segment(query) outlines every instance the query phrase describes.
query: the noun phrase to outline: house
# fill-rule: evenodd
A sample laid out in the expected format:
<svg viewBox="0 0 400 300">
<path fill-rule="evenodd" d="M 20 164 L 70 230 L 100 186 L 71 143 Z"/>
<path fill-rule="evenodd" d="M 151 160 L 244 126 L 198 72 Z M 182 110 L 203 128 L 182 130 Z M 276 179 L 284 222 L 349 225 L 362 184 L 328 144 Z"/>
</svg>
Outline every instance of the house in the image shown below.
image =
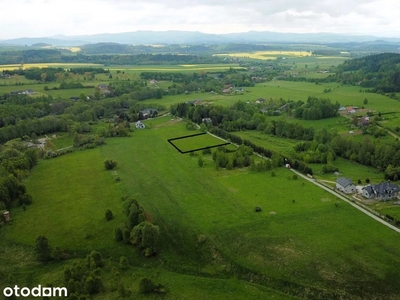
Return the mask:
<svg viewBox="0 0 400 300">
<path fill-rule="evenodd" d="M 363 116 L 360 120 L 360 125 L 361 127 L 368 126 L 370 123 L 370 117 L 368 116 Z"/>
<path fill-rule="evenodd" d="M 98 89 L 103 90 L 107 90 L 108 89 L 108 85 L 106 84 L 99 84 L 98 87 Z"/>
<path fill-rule="evenodd" d="M 254 102 L 258 104 L 260 103 L 264 103 L 266 100 L 263 98 L 259 98 Z"/>
<path fill-rule="evenodd" d="M 393 183 L 390 183 L 390 181 L 386 182 L 383 182 L 379 184 L 373 185 L 369 185 L 365 186 L 362 190 L 362 194 L 365 198 L 370 199 L 377 199 L 380 201 L 387 201 L 391 199 L 396 198 L 400 189 L 398 185 Z"/>
<path fill-rule="evenodd" d="M 232 88 L 227 88 L 222 91 L 224 93 L 229 93 L 231 89 Z"/>
<path fill-rule="evenodd" d="M 202 100 L 200 99 L 193 99 L 195 100 L 191 100 L 187 101 L 187 103 L 193 106 L 201 105 L 202 104 Z"/>
<path fill-rule="evenodd" d="M 356 186 L 350 181 L 352 180 L 342 177 L 341 177 L 336 180 L 336 189 L 343 192 L 347 194 L 355 193 L 356 191 Z"/>
<path fill-rule="evenodd" d="M 158 83 L 157 82 L 157 80 L 153 79 L 152 78 L 149 82 L 152 84 Z"/>
<path fill-rule="evenodd" d="M 346 111 L 346 107 L 342 106 L 340 106 L 338 110 L 341 111 Z"/>
<path fill-rule="evenodd" d="M 202 118 L 202 123 L 208 124 L 212 123 L 212 122 L 211 118 Z"/>
<path fill-rule="evenodd" d="M 135 124 L 136 129 L 145 129 L 145 126 L 141 121 L 137 121 Z"/>
<path fill-rule="evenodd" d="M 348 114 L 352 114 L 356 113 L 356 109 L 351 106 L 347 107 L 346 106 L 346 110 Z"/>
<path fill-rule="evenodd" d="M 147 108 L 149 109 L 143 109 L 139 112 L 142 114 L 143 119 L 152 118 L 157 116 L 158 114 L 158 110 L 151 108 Z"/>
</svg>

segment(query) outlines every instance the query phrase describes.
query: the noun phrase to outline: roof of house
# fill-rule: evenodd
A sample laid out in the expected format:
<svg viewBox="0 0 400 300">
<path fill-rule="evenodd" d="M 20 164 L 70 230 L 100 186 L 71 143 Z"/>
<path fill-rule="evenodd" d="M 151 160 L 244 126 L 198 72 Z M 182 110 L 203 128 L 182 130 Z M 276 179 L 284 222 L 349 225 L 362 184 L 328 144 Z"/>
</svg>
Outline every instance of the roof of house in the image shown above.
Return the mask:
<svg viewBox="0 0 400 300">
<path fill-rule="evenodd" d="M 338 184 L 345 188 L 346 187 L 353 184 L 350 179 L 342 177 L 341 177 L 337 179 L 336 182 Z"/>
<path fill-rule="evenodd" d="M 387 182 L 382 182 L 382 183 L 374 185 L 368 185 L 363 188 L 370 194 L 374 193 L 375 194 L 379 195 L 390 194 L 394 193 L 399 192 L 400 189 L 398 185 L 393 183 Z"/>
</svg>

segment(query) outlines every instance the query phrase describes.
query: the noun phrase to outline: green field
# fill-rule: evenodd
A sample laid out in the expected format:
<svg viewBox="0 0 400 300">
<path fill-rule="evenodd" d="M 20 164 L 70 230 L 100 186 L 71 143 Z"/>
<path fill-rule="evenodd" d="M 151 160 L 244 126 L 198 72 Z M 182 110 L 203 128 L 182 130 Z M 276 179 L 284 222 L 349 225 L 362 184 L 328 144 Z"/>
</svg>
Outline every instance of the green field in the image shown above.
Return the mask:
<svg viewBox="0 0 400 300">
<path fill-rule="evenodd" d="M 200 135 L 181 139 L 171 140 L 170 142 L 174 144 L 180 151 L 184 152 L 207 147 L 211 147 L 222 144 L 227 143 L 219 139 L 214 137 L 207 134 L 203 134 L 205 135 Z"/>
<path fill-rule="evenodd" d="M 227 297 L 232 292 L 237 299 L 291 299 L 270 289 L 277 290 L 304 297 L 328 299 L 334 294 L 347 298 L 372 296 L 395 299 L 400 293 L 396 280 L 400 274 L 397 264 L 400 253 L 396 233 L 342 202 L 336 207 L 337 198 L 302 179 L 290 180 L 292 171 L 281 168 L 275 170 L 276 176 L 271 177 L 269 172 L 253 173 L 243 169 L 228 171 L 215 169 L 209 155 L 204 157 L 208 163 L 202 168 L 197 166 L 197 157 L 179 154 L 166 140 L 172 137 L 194 132 L 185 130 L 185 122 L 172 121 L 166 117 L 167 123 L 155 123 L 151 129 L 135 131 L 131 137 L 107 139 L 107 145 L 95 149 L 79 151 L 39 163 L 25 183 L 28 191 L 34 198 L 34 204 L 25 211 L 13 210 L 14 225 L 7 229 L 7 242 L 32 248 L 36 236 L 44 234 L 52 245 L 58 245 L 77 255 L 96 249 L 116 262 L 121 254 L 130 257 L 137 269 L 129 269 L 135 278 L 151 273 L 150 269 L 157 270 L 153 276 L 170 290 L 164 299 L 176 299 L 177 295 L 190 299 L 215 299 Z M 159 253 L 156 258 L 142 259 L 135 248 L 113 242 L 112 230 L 123 221 L 120 198 L 123 194 L 133 196 L 144 206 L 160 229 Z M 65 263 L 54 263 L 49 280 L 54 282 L 62 278 L 61 269 Z M 116 172 L 104 171 L 103 161 L 107 158 L 115 160 L 119 163 Z M 107 223 L 104 216 L 105 209 L 111 209 L 116 217 Z M 33 268 L 38 275 L 50 269 L 45 266 Z M 204 234 L 207 240 L 202 244 L 198 244 L 198 236 Z M 262 212 L 254 213 L 254 206 L 262 206 Z M 113 180 L 117 175 L 122 179 L 117 183 Z M 94 299 L 106 299 L 104 294 Z"/>
</svg>

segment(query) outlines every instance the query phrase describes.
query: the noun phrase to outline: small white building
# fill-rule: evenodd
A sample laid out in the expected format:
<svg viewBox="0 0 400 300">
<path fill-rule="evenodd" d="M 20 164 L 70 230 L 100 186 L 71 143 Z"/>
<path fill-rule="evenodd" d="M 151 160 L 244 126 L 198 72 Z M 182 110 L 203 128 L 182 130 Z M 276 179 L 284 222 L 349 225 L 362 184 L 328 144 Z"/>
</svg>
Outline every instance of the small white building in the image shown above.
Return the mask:
<svg viewBox="0 0 400 300">
<path fill-rule="evenodd" d="M 137 121 L 135 124 L 136 129 L 145 129 L 145 126 L 141 121 Z"/>
<path fill-rule="evenodd" d="M 357 190 L 356 191 L 356 186 L 350 181 L 352 180 L 342 177 L 341 177 L 336 180 L 336 189 L 343 192 L 347 194 L 355 193 Z"/>
</svg>

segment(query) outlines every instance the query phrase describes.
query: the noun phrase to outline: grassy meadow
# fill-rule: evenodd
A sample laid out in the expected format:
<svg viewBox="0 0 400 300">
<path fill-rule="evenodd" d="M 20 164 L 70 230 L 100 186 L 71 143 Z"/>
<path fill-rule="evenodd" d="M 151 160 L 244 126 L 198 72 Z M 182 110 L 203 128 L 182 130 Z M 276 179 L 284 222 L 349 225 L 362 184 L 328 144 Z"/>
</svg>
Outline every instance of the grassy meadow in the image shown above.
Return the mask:
<svg viewBox="0 0 400 300">
<path fill-rule="evenodd" d="M 207 147 L 211 147 L 225 143 L 220 139 L 219 139 L 207 134 L 203 134 L 205 135 L 202 135 L 190 137 L 169 141 L 172 143 L 179 149 L 183 152 L 202 148 Z"/>
<path fill-rule="evenodd" d="M 188 298 L 218 299 L 232 295 L 233 299 L 291 299 L 288 295 L 277 291 L 314 299 L 335 294 L 350 298 L 356 295 L 362 298 L 372 295 L 392 299 L 400 294 L 400 289 L 395 282 L 400 273 L 396 265 L 400 254 L 396 233 L 342 202 L 336 207 L 337 198 L 302 179 L 293 180 L 291 170 L 280 168 L 275 170 L 275 177 L 270 172 L 254 173 L 246 169 L 216 170 L 209 154 L 204 156 L 205 165 L 201 168 L 197 165 L 197 156 L 182 155 L 166 141 L 170 138 L 195 132 L 186 130 L 184 122 L 165 117 L 153 120 L 151 128 L 134 131 L 131 137 L 106 139 L 107 144 L 101 147 L 77 152 L 39 163 L 25 182 L 28 192 L 34 197 L 34 204 L 25 211 L 14 211 L 14 224 L 6 232 L 6 241 L 30 249 L 37 235 L 46 235 L 51 245 L 57 245 L 77 255 L 96 249 L 115 262 L 121 254 L 130 257 L 135 268 L 128 270 L 126 282 L 132 277 L 134 282 L 143 274 L 154 277 L 169 289 L 165 299 Z M 155 258 L 143 259 L 135 248 L 114 242 L 111 231 L 124 221 L 120 198 L 124 194 L 137 199 L 160 228 L 159 254 Z M 108 158 L 119 162 L 116 171 L 104 171 L 103 161 Z M 62 267 L 66 262 L 54 265 L 54 274 L 47 280 L 60 280 Z M 107 223 L 104 216 L 106 209 L 111 209 L 116 218 Z M 95 299 L 109 299 L 113 294 L 95 296 Z M 254 206 L 261 206 L 262 212 L 254 212 Z M 46 267 L 35 266 L 37 274 Z M 120 182 L 114 180 L 118 175 Z"/>
</svg>

